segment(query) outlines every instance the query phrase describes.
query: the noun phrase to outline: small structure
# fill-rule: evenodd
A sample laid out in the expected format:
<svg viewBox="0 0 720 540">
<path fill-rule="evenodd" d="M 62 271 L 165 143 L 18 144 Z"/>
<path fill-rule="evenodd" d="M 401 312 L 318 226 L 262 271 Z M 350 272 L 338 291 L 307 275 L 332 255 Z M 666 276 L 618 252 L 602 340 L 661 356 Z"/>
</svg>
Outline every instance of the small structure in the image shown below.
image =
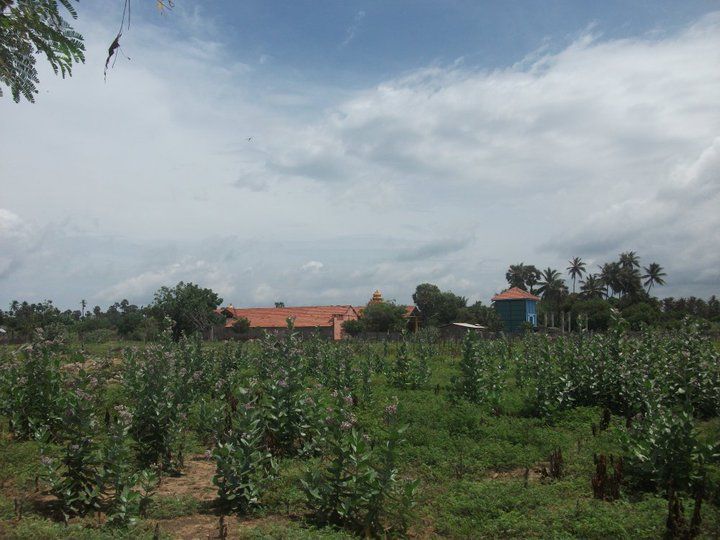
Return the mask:
<svg viewBox="0 0 720 540">
<path fill-rule="evenodd" d="M 540 298 L 532 294 L 517 287 L 513 287 L 498 294 L 492 298 L 493 306 L 503 323 L 505 330 L 509 332 L 516 332 L 520 331 L 525 323 L 530 323 L 533 328 L 537 327 L 537 311 L 536 306 Z"/>
<path fill-rule="evenodd" d="M 466 334 L 471 332 L 479 334 L 484 330 L 486 330 L 486 327 L 480 325 L 460 322 L 455 322 L 440 326 L 439 331 L 442 339 L 460 340 L 464 338 Z"/>
</svg>

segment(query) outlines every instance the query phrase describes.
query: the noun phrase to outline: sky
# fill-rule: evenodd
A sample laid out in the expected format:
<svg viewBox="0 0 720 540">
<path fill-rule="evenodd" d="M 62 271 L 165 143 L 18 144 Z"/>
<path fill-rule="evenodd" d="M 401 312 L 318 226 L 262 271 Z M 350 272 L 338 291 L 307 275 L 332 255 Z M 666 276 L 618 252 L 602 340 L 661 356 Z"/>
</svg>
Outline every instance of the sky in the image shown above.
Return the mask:
<svg viewBox="0 0 720 540">
<path fill-rule="evenodd" d="M 125 298 L 140 305 L 150 303 L 157 288 L 187 280 L 215 290 L 228 305 L 245 306 L 365 303 L 378 288 L 386 298 L 409 304 L 416 285 L 427 282 L 484 303 L 504 288 L 507 265 L 522 262 L 565 271 L 570 257 L 581 256 L 592 270 L 626 250 L 638 251 L 643 265 L 658 261 L 668 274 L 658 296 L 720 295 L 720 1 L 651 2 L 531 1 L 356 1 L 176 0 L 174 9 L 161 15 L 150 0 L 133 0 L 130 27 L 123 31 L 121 55 L 103 79 L 105 56 L 122 18 L 121 0 L 80 2 L 75 26 L 85 37 L 88 58 L 66 80 L 55 76 L 40 59 L 40 91 L 35 104 L 0 98 L 0 309 L 14 300 L 51 300 L 62 308 L 78 309 L 81 299 L 103 307 Z"/>
</svg>

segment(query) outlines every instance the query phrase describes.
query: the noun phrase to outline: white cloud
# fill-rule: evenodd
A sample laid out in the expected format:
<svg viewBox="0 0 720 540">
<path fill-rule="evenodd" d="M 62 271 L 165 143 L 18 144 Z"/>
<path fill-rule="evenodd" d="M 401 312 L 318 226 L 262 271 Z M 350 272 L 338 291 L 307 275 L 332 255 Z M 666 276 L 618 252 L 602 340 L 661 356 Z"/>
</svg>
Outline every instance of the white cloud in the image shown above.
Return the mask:
<svg viewBox="0 0 720 540">
<path fill-rule="evenodd" d="M 304 271 L 315 272 L 319 272 L 323 267 L 324 266 L 322 262 L 316 261 L 308 261 L 299 268 Z"/>
<path fill-rule="evenodd" d="M 487 299 L 502 286 L 506 265 L 520 261 L 564 269 L 566 260 L 577 254 L 599 262 L 626 249 L 638 250 L 646 263 L 656 259 L 667 270 L 669 286 L 657 293 L 709 295 L 718 291 L 718 217 L 720 109 L 720 14 L 710 15 L 678 33 L 617 40 L 585 35 L 560 52 L 537 51 L 515 66 L 489 71 L 458 65 L 423 68 L 359 91 L 340 90 L 322 82 L 302 88 L 275 73 L 269 82 L 256 66 L 257 50 L 245 59 L 232 56 L 198 10 L 183 18 L 183 38 L 160 25 L 135 24 L 125 43 L 134 60 L 120 62 L 104 84 L 101 72 L 111 26 L 97 19 L 83 22 L 89 61 L 65 81 L 44 73 L 37 105 L 16 105 L 0 99 L 3 132 L 0 227 L 0 303 L 16 298 L 50 297 L 68 305 L 85 296 L 108 302 L 130 295 L 147 302 L 156 288 L 183 279 L 211 286 L 236 305 L 284 300 L 288 303 L 364 302 L 376 287 L 388 297 L 407 303 L 416 284 L 427 280 L 473 298 Z"/>
<path fill-rule="evenodd" d="M 366 15 L 366 12 L 360 9 L 356 14 L 351 25 L 347 28 L 345 38 L 341 44 L 342 47 L 347 46 L 355 38 L 358 31 Z"/>
<path fill-rule="evenodd" d="M 135 301 L 147 299 L 162 286 L 172 286 L 180 281 L 193 282 L 212 289 L 222 297 L 226 297 L 234 292 L 235 287 L 230 281 L 230 276 L 213 265 L 203 260 L 186 259 L 163 267 L 156 270 L 151 270 L 124 280 L 96 293 L 92 298 L 110 303 L 122 298 L 126 298 Z"/>
</svg>

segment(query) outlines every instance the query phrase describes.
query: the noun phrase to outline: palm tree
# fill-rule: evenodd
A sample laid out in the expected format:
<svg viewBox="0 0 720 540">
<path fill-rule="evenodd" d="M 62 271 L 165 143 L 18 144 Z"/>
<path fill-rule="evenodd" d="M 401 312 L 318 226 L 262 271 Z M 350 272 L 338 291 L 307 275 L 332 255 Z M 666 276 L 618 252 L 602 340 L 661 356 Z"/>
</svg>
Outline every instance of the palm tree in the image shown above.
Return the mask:
<svg viewBox="0 0 720 540">
<path fill-rule="evenodd" d="M 664 270 L 658 263 L 652 262 L 648 267 L 644 267 L 645 274 L 641 277 L 645 280 L 643 285 L 647 288 L 648 295 L 653 285 L 657 285 L 661 286 L 665 284 L 664 278 L 667 274 L 662 270 Z"/>
<path fill-rule="evenodd" d="M 624 252 L 619 255 L 619 263 L 622 268 L 631 269 L 640 267 L 639 258 L 636 252 L 632 251 L 627 251 L 629 252 Z"/>
<path fill-rule="evenodd" d="M 585 272 L 585 264 L 580 257 L 575 257 L 568 263 L 571 265 L 566 268 L 573 282 L 573 295 L 575 292 L 576 278 L 581 278 Z"/>
<path fill-rule="evenodd" d="M 540 273 L 534 265 L 526 265 L 522 263 L 511 265 L 506 273 L 506 279 L 511 287 L 517 287 L 523 290 L 529 290 L 530 292 L 534 292 L 534 287 L 538 282 L 540 275 Z"/>
<path fill-rule="evenodd" d="M 506 273 L 506 279 L 511 287 L 517 287 L 524 290 L 526 289 L 525 282 L 525 266 L 522 262 L 518 264 L 512 265 L 511 264 Z"/>
<path fill-rule="evenodd" d="M 630 265 L 626 266 L 620 266 L 617 275 L 617 287 L 613 288 L 620 292 L 622 296 L 636 297 L 642 290 L 641 276 L 639 271 L 633 266 Z"/>
<path fill-rule="evenodd" d="M 556 298 L 562 295 L 567 289 L 562 278 L 560 273 L 556 270 L 552 269 L 549 267 L 541 273 L 541 277 L 542 281 L 539 282 L 540 286 L 538 289 L 538 293 L 545 299 L 549 299 Z"/>
<path fill-rule="evenodd" d="M 620 264 L 616 262 L 609 263 L 604 263 L 603 265 L 599 266 L 600 270 L 599 278 L 606 289 L 606 297 L 610 297 L 617 291 L 619 291 L 619 279 Z"/>
<path fill-rule="evenodd" d="M 541 277 L 541 272 L 533 265 L 526 265 L 524 271 L 524 280 L 527 287 L 530 293 L 535 294 L 535 286 L 538 284 Z"/>
<path fill-rule="evenodd" d="M 583 282 L 581 280 L 581 288 L 583 298 L 591 299 L 602 298 L 605 292 L 602 280 L 595 274 L 588 274 Z"/>
</svg>

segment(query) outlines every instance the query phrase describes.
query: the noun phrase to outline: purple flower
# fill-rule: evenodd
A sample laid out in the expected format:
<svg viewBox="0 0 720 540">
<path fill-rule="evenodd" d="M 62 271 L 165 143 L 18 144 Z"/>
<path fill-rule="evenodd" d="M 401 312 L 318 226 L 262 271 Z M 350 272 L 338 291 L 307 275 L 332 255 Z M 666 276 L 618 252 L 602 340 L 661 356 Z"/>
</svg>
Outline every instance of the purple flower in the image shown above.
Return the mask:
<svg viewBox="0 0 720 540">
<path fill-rule="evenodd" d="M 246 404 L 245 402 L 244 409 L 247 410 L 251 410 L 255 409 L 255 405 L 254 402 L 247 402 Z"/>
<path fill-rule="evenodd" d="M 350 395 L 348 395 L 344 397 L 345 404 L 349 406 L 352 406 L 353 404 L 353 397 Z"/>
<path fill-rule="evenodd" d="M 393 416 L 397 414 L 397 403 L 395 403 L 388 405 L 385 409 L 385 414 L 389 416 Z"/>
<path fill-rule="evenodd" d="M 288 384 L 286 380 L 285 379 L 281 379 L 277 383 L 279 387 L 286 388 L 288 387 Z"/>
<path fill-rule="evenodd" d="M 352 427 L 352 423 L 348 421 L 345 421 L 340 424 L 340 429 L 344 431 L 350 430 Z"/>
</svg>

